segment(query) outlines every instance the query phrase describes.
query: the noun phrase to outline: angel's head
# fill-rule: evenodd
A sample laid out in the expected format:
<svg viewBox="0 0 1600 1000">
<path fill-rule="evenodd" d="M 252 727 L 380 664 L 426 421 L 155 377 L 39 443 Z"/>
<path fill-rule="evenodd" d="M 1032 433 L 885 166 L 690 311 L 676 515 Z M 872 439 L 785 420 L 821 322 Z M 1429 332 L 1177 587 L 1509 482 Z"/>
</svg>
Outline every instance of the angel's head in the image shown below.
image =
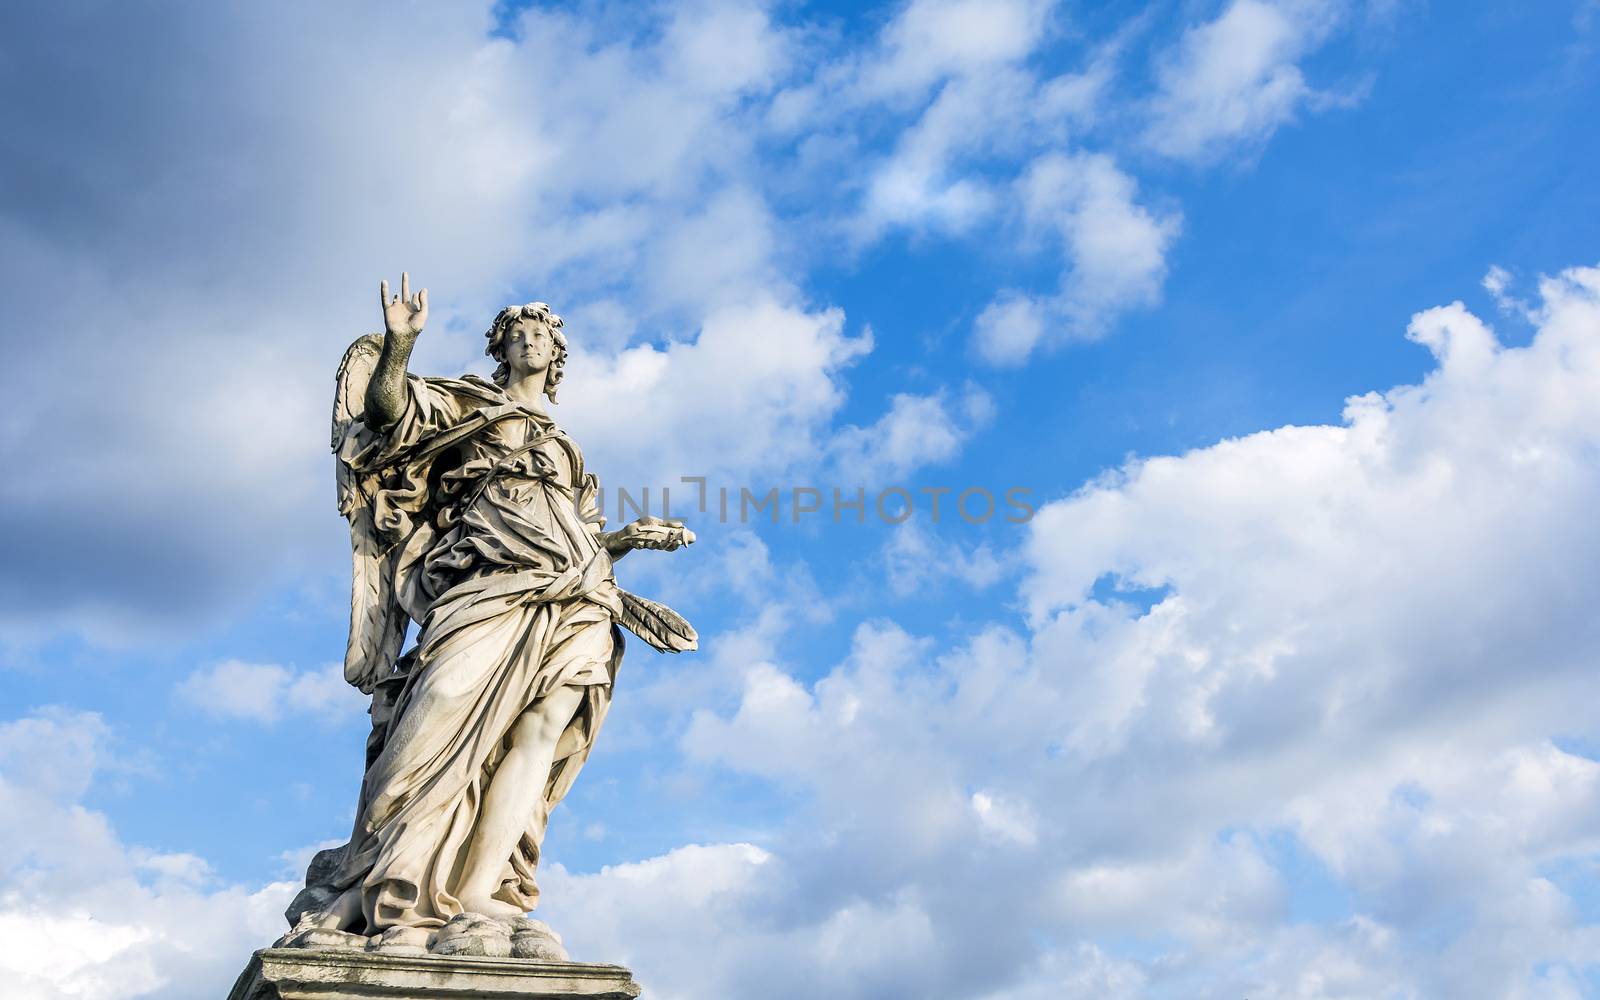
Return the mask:
<svg viewBox="0 0 1600 1000">
<path fill-rule="evenodd" d="M 486 334 L 488 341 L 485 353 L 499 363 L 492 377 L 495 383 L 501 386 L 543 373 L 545 378 L 543 391 L 552 403 L 556 401 L 556 389 L 563 376 L 567 353 L 567 341 L 562 331 L 563 321 L 545 303 L 535 302 L 522 305 L 507 306 L 499 312 Z"/>
</svg>

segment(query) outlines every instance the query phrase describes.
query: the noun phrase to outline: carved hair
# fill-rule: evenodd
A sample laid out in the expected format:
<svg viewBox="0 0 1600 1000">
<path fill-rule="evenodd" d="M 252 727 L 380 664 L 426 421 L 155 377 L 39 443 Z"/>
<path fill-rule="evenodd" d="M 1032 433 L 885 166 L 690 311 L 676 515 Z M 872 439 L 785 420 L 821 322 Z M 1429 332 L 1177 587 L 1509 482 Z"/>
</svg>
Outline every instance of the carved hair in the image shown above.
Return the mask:
<svg viewBox="0 0 1600 1000">
<path fill-rule="evenodd" d="M 504 386 L 509 382 L 510 369 L 505 357 L 506 339 L 512 327 L 521 319 L 534 319 L 543 323 L 550 334 L 554 347 L 554 352 L 548 371 L 544 392 L 551 402 L 556 402 L 556 389 L 563 376 L 567 353 L 567 339 L 561 331 L 564 322 L 559 315 L 554 314 L 546 303 L 536 302 L 522 305 L 507 306 L 499 312 L 485 335 L 489 340 L 485 353 L 499 363 L 491 378 L 497 385 Z"/>
</svg>

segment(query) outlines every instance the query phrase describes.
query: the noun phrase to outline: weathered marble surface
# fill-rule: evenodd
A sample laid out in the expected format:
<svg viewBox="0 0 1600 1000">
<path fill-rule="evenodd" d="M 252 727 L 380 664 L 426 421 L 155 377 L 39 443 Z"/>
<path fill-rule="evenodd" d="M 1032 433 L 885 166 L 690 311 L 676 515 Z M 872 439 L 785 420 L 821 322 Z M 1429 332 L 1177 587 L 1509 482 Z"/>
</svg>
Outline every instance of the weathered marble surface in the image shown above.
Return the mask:
<svg viewBox="0 0 1600 1000">
<path fill-rule="evenodd" d="M 345 677 L 373 699 L 365 771 L 350 840 L 313 858 L 304 889 L 286 914 L 291 929 L 277 944 L 301 949 L 365 949 L 382 956 L 505 956 L 527 959 L 566 959 L 557 937 L 525 921 L 538 902 L 537 872 L 550 813 L 574 785 L 609 708 L 627 629 L 658 650 L 683 653 L 698 646 L 694 628 L 673 610 L 620 588 L 613 565 L 633 550 L 673 551 L 695 541 L 683 523 L 645 517 L 614 531 L 604 531 L 598 479 L 549 412 L 565 373 L 567 342 L 563 321 L 542 302 L 505 307 L 489 326 L 486 351 L 499 365 L 491 379 L 418 377 L 406 369 L 428 315 L 427 290 L 412 294 L 407 274 L 397 295 L 379 285 L 386 332 L 360 338 L 348 349 L 338 371 L 332 430 L 339 510 L 351 523 L 353 589 Z M 415 645 L 402 650 L 409 624 L 417 625 Z"/>
<path fill-rule="evenodd" d="M 270 948 L 257 951 L 229 995 L 230 1000 L 414 1000 L 419 997 L 485 1000 L 572 1000 L 632 1000 L 642 993 L 628 969 L 619 966 L 502 958 L 427 955 L 410 956 L 354 951 L 327 951 L 292 948 Z"/>
</svg>

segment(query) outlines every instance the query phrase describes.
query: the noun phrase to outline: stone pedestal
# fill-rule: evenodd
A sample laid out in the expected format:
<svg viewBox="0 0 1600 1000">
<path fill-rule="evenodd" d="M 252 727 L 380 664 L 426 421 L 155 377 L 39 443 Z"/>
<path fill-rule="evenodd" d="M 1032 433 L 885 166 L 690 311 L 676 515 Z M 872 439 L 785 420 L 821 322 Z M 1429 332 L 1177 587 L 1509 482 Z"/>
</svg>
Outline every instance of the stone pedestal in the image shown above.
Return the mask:
<svg viewBox="0 0 1600 1000">
<path fill-rule="evenodd" d="M 522 959 L 429 955 L 406 956 L 344 950 L 321 951 L 299 948 L 268 948 L 256 952 L 230 992 L 229 1000 L 382 1000 L 572 1000 L 634 1000 L 642 993 L 628 969 L 620 966 Z"/>
</svg>

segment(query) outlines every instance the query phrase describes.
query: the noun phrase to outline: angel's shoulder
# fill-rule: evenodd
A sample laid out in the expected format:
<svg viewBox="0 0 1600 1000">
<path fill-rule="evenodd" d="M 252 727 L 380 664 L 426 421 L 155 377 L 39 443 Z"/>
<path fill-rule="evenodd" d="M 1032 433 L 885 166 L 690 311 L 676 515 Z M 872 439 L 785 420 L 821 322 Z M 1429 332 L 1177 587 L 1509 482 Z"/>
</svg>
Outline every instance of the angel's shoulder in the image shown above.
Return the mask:
<svg viewBox="0 0 1600 1000">
<path fill-rule="evenodd" d="M 419 379 L 430 389 L 459 397 L 465 402 L 469 401 L 477 405 L 492 405 L 506 401 L 504 389 L 476 375 L 468 374 L 458 377 L 426 376 Z"/>
</svg>

